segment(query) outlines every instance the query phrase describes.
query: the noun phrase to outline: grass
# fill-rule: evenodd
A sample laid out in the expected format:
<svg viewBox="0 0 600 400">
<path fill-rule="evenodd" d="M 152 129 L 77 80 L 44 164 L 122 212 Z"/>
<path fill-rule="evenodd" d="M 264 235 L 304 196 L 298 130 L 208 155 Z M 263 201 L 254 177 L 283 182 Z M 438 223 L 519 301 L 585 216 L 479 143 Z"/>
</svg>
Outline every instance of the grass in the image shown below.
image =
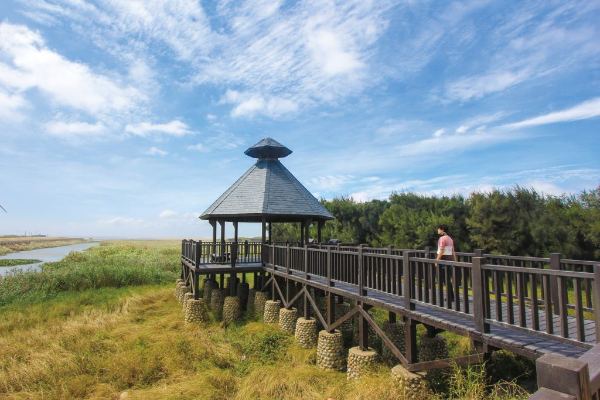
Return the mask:
<svg viewBox="0 0 600 400">
<path fill-rule="evenodd" d="M 41 262 L 41 260 L 35 259 L 0 259 L 0 267 L 10 267 L 15 266 L 32 264 Z"/>
<path fill-rule="evenodd" d="M 278 327 L 248 320 L 226 326 L 214 320 L 207 326 L 184 324 L 181 306 L 173 297 L 174 280 L 178 270 L 179 247 L 176 242 L 134 243 L 111 243 L 69 256 L 64 261 L 51 265 L 39 274 L 50 280 L 48 284 L 22 273 L 8 278 L 32 291 L 19 297 L 4 294 L 5 280 L 0 283 L 0 298 L 8 299 L 0 309 L 0 399 L 100 399 L 125 397 L 129 399 L 302 399 L 403 399 L 402 388 L 391 380 L 389 366 L 379 366 L 358 382 L 347 382 L 345 373 L 325 372 L 315 367 L 315 349 L 306 350 L 296 347 L 292 337 L 280 331 Z M 435 399 L 450 398 L 494 399 L 525 398 L 527 394 L 512 383 L 498 383 L 491 385 L 482 369 L 456 369 L 447 373 L 447 392 L 423 393 L 423 397 Z M 453 352 L 464 353 L 464 342 L 450 335 Z M 375 318 L 383 318 L 386 314 L 376 309 Z"/>
</svg>

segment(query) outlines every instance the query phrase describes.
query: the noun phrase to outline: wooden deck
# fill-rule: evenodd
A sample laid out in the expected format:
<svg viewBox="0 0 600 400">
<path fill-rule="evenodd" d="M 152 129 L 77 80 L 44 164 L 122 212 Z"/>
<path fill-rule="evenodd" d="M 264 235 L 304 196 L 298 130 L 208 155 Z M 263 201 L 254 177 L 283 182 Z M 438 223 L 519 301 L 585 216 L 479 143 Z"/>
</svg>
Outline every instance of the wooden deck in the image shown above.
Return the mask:
<svg viewBox="0 0 600 400">
<path fill-rule="evenodd" d="M 336 294 L 369 304 L 373 306 L 400 314 L 425 324 L 475 339 L 497 348 L 507 350 L 531 358 L 537 358 L 546 353 L 554 353 L 570 357 L 577 358 L 591 348 L 595 342 L 595 328 L 593 320 L 586 320 L 586 345 L 580 344 L 563 343 L 563 338 L 557 336 L 555 339 L 540 336 L 535 332 L 509 326 L 491 325 L 490 333 L 482 334 L 476 331 L 473 317 L 444 308 L 418 302 L 415 302 L 415 310 L 408 311 L 404 307 L 404 297 L 368 289 L 367 296 L 359 296 L 358 286 L 336 281 L 333 287 L 328 287 L 326 279 L 318 275 L 310 274 L 308 281 L 300 274 L 288 276 L 287 272 L 268 264 L 265 268 L 268 272 L 321 289 L 331 291 Z M 576 322 L 574 317 L 569 317 L 569 323 L 573 328 L 569 332 L 575 332 L 574 326 Z M 529 323 L 531 325 L 531 307 L 526 307 Z M 545 324 L 546 313 L 540 310 L 540 319 Z M 554 317 L 555 330 L 560 332 L 559 321 Z M 470 296 L 469 301 L 472 309 L 474 300 Z M 506 305 L 502 305 L 506 316 Z M 491 308 L 495 311 L 495 303 Z M 515 304 L 515 314 L 518 311 Z M 569 338 L 576 340 L 575 336 Z M 494 313 L 491 318 L 496 318 Z M 462 295 L 459 300 L 462 301 Z"/>
</svg>

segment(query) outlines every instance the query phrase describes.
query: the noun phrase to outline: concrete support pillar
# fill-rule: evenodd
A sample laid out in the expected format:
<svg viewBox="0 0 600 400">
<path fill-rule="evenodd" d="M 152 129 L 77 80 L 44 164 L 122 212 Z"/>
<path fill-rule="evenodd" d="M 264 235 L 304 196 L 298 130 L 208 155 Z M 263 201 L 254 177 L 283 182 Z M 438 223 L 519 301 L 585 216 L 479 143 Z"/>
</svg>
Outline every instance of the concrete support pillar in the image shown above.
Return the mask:
<svg viewBox="0 0 600 400">
<path fill-rule="evenodd" d="M 279 323 L 279 316 L 281 305 L 281 300 L 270 300 L 265 302 L 264 319 L 264 323 Z"/>
<path fill-rule="evenodd" d="M 306 319 L 301 317 L 297 319 L 295 334 L 295 338 L 301 348 L 308 349 L 312 348 L 316 345 L 317 341 L 317 337 L 316 320 L 311 318 L 312 319 Z"/>
<path fill-rule="evenodd" d="M 358 347 L 352 347 L 349 351 L 348 357 L 347 380 L 358 379 L 371 369 L 379 359 L 379 356 L 375 350 L 369 347 L 365 352 Z"/>
<path fill-rule="evenodd" d="M 319 368 L 327 370 L 344 371 L 346 368 L 346 362 L 347 362 L 342 333 L 338 329 L 330 333 L 324 330 L 320 331 L 317 346 L 317 360 L 316 364 Z"/>
</svg>

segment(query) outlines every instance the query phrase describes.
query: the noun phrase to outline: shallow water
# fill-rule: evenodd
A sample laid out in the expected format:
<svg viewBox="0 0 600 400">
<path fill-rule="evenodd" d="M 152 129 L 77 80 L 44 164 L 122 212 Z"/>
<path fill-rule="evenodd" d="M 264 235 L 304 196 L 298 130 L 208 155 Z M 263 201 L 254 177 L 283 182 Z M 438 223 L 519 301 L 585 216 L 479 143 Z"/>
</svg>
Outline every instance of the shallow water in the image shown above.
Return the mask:
<svg viewBox="0 0 600 400">
<path fill-rule="evenodd" d="M 8 254 L 0 257 L 0 259 L 37 259 L 42 260 L 42 262 L 11 267 L 0 267 L 0 277 L 13 269 L 40 271 L 40 265 L 45 262 L 54 262 L 59 261 L 65 257 L 70 251 L 82 251 L 93 246 L 99 245 L 99 242 L 91 242 L 89 243 L 81 243 L 72 245 L 49 248 L 45 248 L 25 251 Z"/>
</svg>

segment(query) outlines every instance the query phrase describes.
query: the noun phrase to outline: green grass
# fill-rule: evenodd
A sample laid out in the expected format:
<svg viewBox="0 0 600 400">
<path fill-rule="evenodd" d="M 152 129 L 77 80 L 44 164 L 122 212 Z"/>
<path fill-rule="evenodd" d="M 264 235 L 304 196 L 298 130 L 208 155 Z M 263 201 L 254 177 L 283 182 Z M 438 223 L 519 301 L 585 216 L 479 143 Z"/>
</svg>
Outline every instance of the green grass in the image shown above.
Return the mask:
<svg viewBox="0 0 600 400">
<path fill-rule="evenodd" d="M 23 265 L 32 264 L 41 262 L 41 260 L 35 259 L 0 259 L 0 267 L 9 267 Z"/>
<path fill-rule="evenodd" d="M 211 323 L 205 326 L 184 323 L 181 306 L 173 296 L 174 282 L 179 270 L 179 242 L 128 243 L 116 242 L 69 255 L 65 260 L 45 266 L 41 273 L 14 274 L 0 281 L 0 359 L 0 399 L 100 399 L 125 397 L 129 399 L 304 399 L 403 399 L 402 388 L 390 379 L 390 366 L 380 365 L 358 382 L 347 382 L 345 373 L 322 371 L 315 366 L 315 349 L 305 350 L 297 347 L 292 337 L 280 331 L 278 326 L 247 320 L 227 325 L 218 321 L 216 315 L 211 314 Z M 443 391 L 423 393 L 423 398 L 438 399 L 452 398 L 493 399 L 524 398 L 528 395 L 513 383 L 490 383 L 484 371 L 475 367 L 467 370 L 458 368 L 446 374 L 447 383 Z M 449 335 L 452 355 L 463 354 L 468 348 L 465 339 Z M 375 310 L 375 317 L 380 323 L 387 315 L 382 310 Z"/>
<path fill-rule="evenodd" d="M 14 302 L 23 303 L 32 303 L 44 301 L 56 297 L 60 292 L 79 291 L 109 287 L 123 287 L 141 285 L 148 285 L 171 282 L 179 275 L 179 249 L 175 247 L 165 247 L 164 245 L 144 246 L 132 244 L 111 243 L 97 247 L 93 247 L 84 252 L 72 252 L 59 262 L 43 264 L 41 272 L 30 272 L 14 270 L 0 280 L 0 305 L 10 304 Z"/>
</svg>

